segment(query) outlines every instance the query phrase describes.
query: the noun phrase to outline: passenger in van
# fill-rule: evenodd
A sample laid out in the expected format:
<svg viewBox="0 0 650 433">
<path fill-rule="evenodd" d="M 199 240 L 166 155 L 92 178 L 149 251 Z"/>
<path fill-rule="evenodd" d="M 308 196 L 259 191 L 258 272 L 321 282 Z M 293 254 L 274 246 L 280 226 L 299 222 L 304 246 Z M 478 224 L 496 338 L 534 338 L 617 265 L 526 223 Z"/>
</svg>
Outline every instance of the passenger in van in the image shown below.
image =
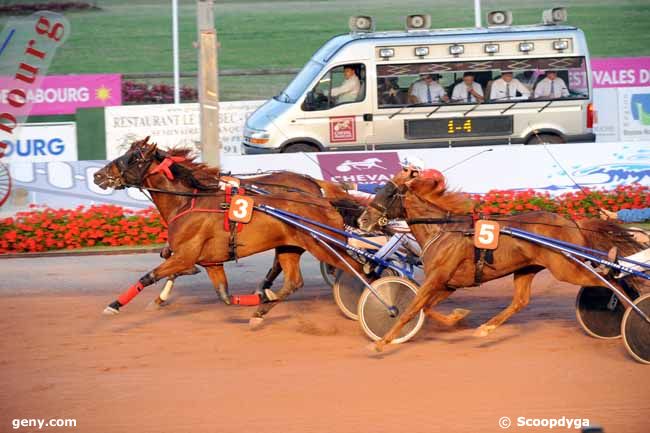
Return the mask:
<svg viewBox="0 0 650 433">
<path fill-rule="evenodd" d="M 555 99 L 569 96 L 569 91 L 563 79 L 557 76 L 557 71 L 548 70 L 546 73 L 546 77 L 538 83 L 535 89 L 534 95 L 536 99 Z"/>
<path fill-rule="evenodd" d="M 355 102 L 358 96 L 361 86 L 360 81 L 353 66 L 349 65 L 344 67 L 343 71 L 345 79 L 343 83 L 339 86 L 331 89 L 331 96 L 336 99 L 336 103 L 338 104 L 346 102 Z"/>
<path fill-rule="evenodd" d="M 397 77 L 393 77 L 387 78 L 385 77 L 380 79 L 378 88 L 379 102 L 380 105 L 397 105 L 401 104 L 399 96 L 400 90 Z"/>
<path fill-rule="evenodd" d="M 448 102 L 449 100 L 445 90 L 438 82 L 440 78 L 440 74 L 421 74 L 421 79 L 415 82 L 411 87 L 409 94 L 409 103 L 414 104 L 422 103 L 427 104 L 440 103 L 441 101 Z"/>
<path fill-rule="evenodd" d="M 531 94 L 533 90 L 538 77 L 534 70 L 527 70 L 522 73 L 517 75 L 515 78 L 519 80 L 522 84 L 528 88 Z"/>
<path fill-rule="evenodd" d="M 484 94 L 481 85 L 473 80 L 476 78 L 472 72 L 465 72 L 463 76 L 463 81 L 455 86 L 452 93 L 452 101 L 457 102 L 475 103 L 484 101 Z"/>
<path fill-rule="evenodd" d="M 528 99 L 531 93 L 529 89 L 521 83 L 518 79 L 514 78 L 512 71 L 503 71 L 501 77 L 493 82 L 491 83 L 490 98 L 491 101 L 503 101 Z"/>
</svg>

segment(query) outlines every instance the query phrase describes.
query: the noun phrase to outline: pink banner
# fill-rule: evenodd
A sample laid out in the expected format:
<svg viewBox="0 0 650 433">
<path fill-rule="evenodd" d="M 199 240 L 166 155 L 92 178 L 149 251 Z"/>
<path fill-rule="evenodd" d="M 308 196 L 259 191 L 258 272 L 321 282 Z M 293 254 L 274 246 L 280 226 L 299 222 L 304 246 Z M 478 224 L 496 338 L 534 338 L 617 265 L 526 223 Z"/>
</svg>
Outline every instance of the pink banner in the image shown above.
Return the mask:
<svg viewBox="0 0 650 433">
<path fill-rule="evenodd" d="M 121 92 L 121 74 L 82 74 L 80 75 L 63 75 L 59 76 L 53 75 L 44 77 L 39 89 L 27 89 L 27 99 L 32 102 L 30 115 L 47 115 L 74 114 L 77 108 L 99 107 L 121 105 L 122 101 Z M 6 104 L 9 90 L 0 82 L 0 102 Z"/>
<path fill-rule="evenodd" d="M 629 57 L 627 58 L 596 58 L 591 60 L 593 83 L 593 88 L 630 87 L 641 87 L 650 86 L 650 57 Z"/>
</svg>

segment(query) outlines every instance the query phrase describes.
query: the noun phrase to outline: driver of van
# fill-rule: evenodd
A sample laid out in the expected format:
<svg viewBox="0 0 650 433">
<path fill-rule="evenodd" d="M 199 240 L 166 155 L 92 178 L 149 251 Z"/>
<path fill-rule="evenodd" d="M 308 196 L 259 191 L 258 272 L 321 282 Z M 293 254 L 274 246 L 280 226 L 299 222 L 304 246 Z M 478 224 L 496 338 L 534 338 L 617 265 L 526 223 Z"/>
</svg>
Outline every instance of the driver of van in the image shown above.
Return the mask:
<svg viewBox="0 0 650 433">
<path fill-rule="evenodd" d="M 442 101 L 447 102 L 449 99 L 443 87 L 438 82 L 440 75 L 438 74 L 421 74 L 421 79 L 412 84 L 409 96 L 409 103 L 414 104 L 418 103 L 429 104 L 438 103 Z"/>
<path fill-rule="evenodd" d="M 343 82 L 340 86 L 332 88 L 331 92 L 331 96 L 335 98 L 337 103 L 352 102 L 356 101 L 361 87 L 360 81 L 353 66 L 344 66 L 343 73 L 345 78 Z"/>
</svg>

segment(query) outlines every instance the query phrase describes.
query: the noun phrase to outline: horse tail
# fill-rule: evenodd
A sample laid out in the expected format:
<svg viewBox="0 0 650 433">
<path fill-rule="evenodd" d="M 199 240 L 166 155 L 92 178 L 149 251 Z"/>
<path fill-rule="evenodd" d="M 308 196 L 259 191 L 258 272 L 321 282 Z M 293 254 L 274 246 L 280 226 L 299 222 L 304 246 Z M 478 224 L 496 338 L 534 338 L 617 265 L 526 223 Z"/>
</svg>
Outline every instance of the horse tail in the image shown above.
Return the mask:
<svg viewBox="0 0 650 433">
<path fill-rule="evenodd" d="M 613 247 L 617 247 L 619 256 L 628 256 L 645 249 L 644 245 L 636 241 L 632 235 L 625 227 L 610 221 L 595 219 L 584 219 L 576 222 L 587 242 L 587 247 L 604 251 L 608 251 Z M 650 285 L 647 280 L 637 277 L 629 276 L 625 278 L 625 283 L 641 294 L 646 293 L 650 290 Z"/>
<path fill-rule="evenodd" d="M 614 247 L 618 248 L 619 255 L 624 256 L 633 254 L 644 249 L 643 245 L 636 241 L 626 228 L 620 225 L 610 221 L 597 219 L 584 219 L 575 221 L 587 242 L 587 246 L 591 248 L 606 251 Z"/>
</svg>

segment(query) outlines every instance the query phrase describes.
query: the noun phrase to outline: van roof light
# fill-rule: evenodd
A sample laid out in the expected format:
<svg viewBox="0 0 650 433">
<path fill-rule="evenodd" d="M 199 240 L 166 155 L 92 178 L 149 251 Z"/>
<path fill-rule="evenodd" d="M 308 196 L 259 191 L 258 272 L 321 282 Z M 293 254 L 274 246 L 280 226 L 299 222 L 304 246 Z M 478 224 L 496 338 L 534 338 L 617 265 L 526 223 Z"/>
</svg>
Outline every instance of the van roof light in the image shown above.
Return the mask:
<svg viewBox="0 0 650 433">
<path fill-rule="evenodd" d="M 431 16 L 428 14 L 415 14 L 413 15 L 408 15 L 406 18 L 406 30 L 423 30 L 431 28 Z"/>
<path fill-rule="evenodd" d="M 542 16 L 544 25 L 551 25 L 566 22 L 568 18 L 568 13 L 566 8 L 562 7 L 558 7 L 550 9 L 544 10 Z"/>
<path fill-rule="evenodd" d="M 350 16 L 348 24 L 351 32 L 360 33 L 373 32 L 375 27 L 374 19 L 370 16 Z"/>
<path fill-rule="evenodd" d="M 487 17 L 488 27 L 493 26 L 511 26 L 513 19 L 511 11 L 506 11 L 498 10 L 496 11 L 492 11 L 488 13 Z"/>
</svg>

